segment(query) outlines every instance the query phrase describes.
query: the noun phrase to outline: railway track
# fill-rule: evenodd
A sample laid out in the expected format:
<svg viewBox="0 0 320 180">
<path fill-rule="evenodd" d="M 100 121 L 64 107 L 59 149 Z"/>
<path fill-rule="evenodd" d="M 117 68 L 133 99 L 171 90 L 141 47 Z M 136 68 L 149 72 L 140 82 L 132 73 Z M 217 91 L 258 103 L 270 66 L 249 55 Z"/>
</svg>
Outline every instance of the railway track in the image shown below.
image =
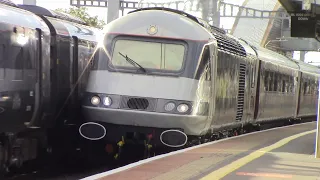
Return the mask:
<svg viewBox="0 0 320 180">
<path fill-rule="evenodd" d="M 34 162 L 27 164 L 20 170 L 14 173 L 9 174 L 2 179 L 7 180 L 28 180 L 32 179 L 35 180 L 39 179 L 44 180 L 77 180 L 95 174 L 111 170 L 140 160 L 144 159 L 143 154 L 140 147 L 132 148 L 134 147 L 128 147 L 124 148 L 124 155 L 121 159 L 117 160 L 109 159 L 105 159 L 101 162 L 97 164 L 94 164 L 84 161 L 82 155 L 80 151 L 58 157 L 59 156 L 48 156 L 47 159 L 43 159 L 39 162 L 36 163 Z M 283 124 L 279 124 L 269 125 L 265 125 L 261 126 L 261 130 L 264 129 L 268 129 L 288 125 L 287 123 Z M 163 150 L 155 150 L 154 154 L 158 155 L 166 153 L 172 151 L 168 149 Z M 302 122 L 314 121 L 315 119 L 305 119 Z"/>
</svg>

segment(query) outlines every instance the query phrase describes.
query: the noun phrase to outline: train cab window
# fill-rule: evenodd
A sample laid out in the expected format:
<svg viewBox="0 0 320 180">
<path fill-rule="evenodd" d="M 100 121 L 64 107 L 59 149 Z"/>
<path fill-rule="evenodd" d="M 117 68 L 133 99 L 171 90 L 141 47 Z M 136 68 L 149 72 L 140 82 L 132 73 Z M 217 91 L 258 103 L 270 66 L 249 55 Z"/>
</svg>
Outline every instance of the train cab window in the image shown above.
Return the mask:
<svg viewBox="0 0 320 180">
<path fill-rule="evenodd" d="M 4 66 L 5 68 L 4 63 L 4 59 L 5 59 L 4 55 L 5 51 L 4 53 L 5 49 L 5 46 L 2 44 L 0 44 L 0 80 L 4 79 Z"/>
<path fill-rule="evenodd" d="M 115 66 L 132 68 L 132 65 L 128 62 L 125 59 L 122 55 L 127 56 L 132 59 L 145 68 L 160 70 L 164 70 L 177 71 L 181 70 L 183 64 L 185 53 L 185 46 L 181 44 L 177 44 L 161 42 L 150 42 L 144 41 L 128 40 L 120 39 L 115 42 L 112 58 L 112 64 Z"/>
</svg>

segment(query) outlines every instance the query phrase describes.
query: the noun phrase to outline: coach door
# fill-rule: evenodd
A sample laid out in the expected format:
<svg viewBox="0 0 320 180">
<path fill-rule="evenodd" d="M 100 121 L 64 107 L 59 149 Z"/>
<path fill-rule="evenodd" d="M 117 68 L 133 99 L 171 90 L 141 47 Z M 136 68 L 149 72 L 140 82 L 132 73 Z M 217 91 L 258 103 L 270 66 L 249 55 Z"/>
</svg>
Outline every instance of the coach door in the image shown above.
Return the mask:
<svg viewBox="0 0 320 180">
<path fill-rule="evenodd" d="M 30 96 L 34 98 L 34 102 L 33 113 L 31 121 L 26 125 L 31 126 L 33 126 L 39 123 L 39 112 L 41 112 L 41 108 L 42 108 L 40 104 L 42 101 L 42 86 L 43 78 L 45 78 L 45 75 L 43 74 L 42 67 L 42 33 L 41 29 L 35 29 L 37 30 L 32 33 L 34 33 L 35 39 L 30 46 L 30 54 L 32 57 L 34 63 L 34 67 L 33 68 L 35 73 L 34 74 L 34 90 L 30 92 Z"/>
<path fill-rule="evenodd" d="M 215 113 L 215 106 L 216 102 L 215 98 L 216 90 L 215 80 L 216 74 L 216 66 L 217 60 L 216 62 L 217 53 L 217 49 L 215 43 L 211 42 L 211 43 L 206 44 L 203 49 L 204 52 L 203 52 L 201 61 L 205 60 L 206 61 L 207 61 L 205 68 L 205 77 L 206 81 L 208 84 L 208 90 L 206 91 L 208 94 L 207 98 L 208 100 L 208 110 L 207 108 L 208 114 L 208 120 L 206 126 L 203 128 L 207 130 L 210 128 L 211 124 L 212 125 Z"/>
</svg>

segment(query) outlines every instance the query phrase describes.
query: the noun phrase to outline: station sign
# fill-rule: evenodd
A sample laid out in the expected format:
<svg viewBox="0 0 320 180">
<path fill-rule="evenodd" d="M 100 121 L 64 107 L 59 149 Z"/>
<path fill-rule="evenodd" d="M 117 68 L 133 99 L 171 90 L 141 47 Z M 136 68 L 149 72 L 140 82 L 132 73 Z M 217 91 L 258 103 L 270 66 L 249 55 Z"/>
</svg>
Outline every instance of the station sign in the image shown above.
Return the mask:
<svg viewBox="0 0 320 180">
<path fill-rule="evenodd" d="M 315 38 L 316 36 L 316 31 L 317 21 L 316 16 L 315 16 L 310 13 L 290 13 L 291 17 L 291 37 L 311 38 Z"/>
</svg>

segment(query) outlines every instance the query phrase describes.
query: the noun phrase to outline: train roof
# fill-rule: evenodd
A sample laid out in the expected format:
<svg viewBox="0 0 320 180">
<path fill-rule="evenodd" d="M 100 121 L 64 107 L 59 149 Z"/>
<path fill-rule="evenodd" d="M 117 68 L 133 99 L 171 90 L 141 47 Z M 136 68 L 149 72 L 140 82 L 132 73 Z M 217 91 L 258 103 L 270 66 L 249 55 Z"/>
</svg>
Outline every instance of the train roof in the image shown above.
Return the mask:
<svg viewBox="0 0 320 180">
<path fill-rule="evenodd" d="M 263 47 L 259 46 L 258 47 L 256 46 L 259 59 L 260 59 L 263 61 L 265 61 L 274 64 L 287 67 L 292 69 L 299 70 L 299 67 L 295 61 L 285 56 L 273 51 Z"/>
<path fill-rule="evenodd" d="M 80 24 L 87 25 L 84 21 L 77 17 L 75 17 L 66 13 L 59 12 L 54 10 L 50 10 L 43 7 L 32 5 L 18 5 L 18 7 L 19 7 L 26 10 L 30 11 L 38 15 L 46 16 L 69 21 L 74 22 Z"/>
<path fill-rule="evenodd" d="M 22 27 L 26 27 L 31 29 L 35 29 L 38 28 L 46 32 L 49 32 L 49 29 L 45 22 L 39 17 L 34 14 L 34 13 L 18 8 L 14 6 L 2 3 L 0 3 L 0 16 L 4 16 L 6 18 L 0 18 L 0 22 L 2 22 L 9 25 L 14 25 Z"/>
<path fill-rule="evenodd" d="M 127 15 L 120 18 L 108 24 L 104 30 L 106 34 L 110 33 L 125 34 L 141 36 L 154 37 L 163 37 L 175 39 L 181 39 L 187 40 L 207 42 L 211 39 L 214 39 L 213 35 L 205 28 L 199 24 L 195 23 L 194 21 L 189 18 L 185 16 L 177 16 L 176 13 L 169 11 L 164 11 L 161 9 L 156 9 L 146 8 L 149 10 L 144 10 L 140 9 L 132 11 Z M 153 35 L 150 35 L 147 30 L 154 25 L 157 27 L 157 33 Z"/>
<path fill-rule="evenodd" d="M 58 20 L 54 18 L 48 17 L 47 19 L 52 23 L 57 33 L 61 35 L 70 36 L 75 36 L 81 39 L 93 42 L 97 42 L 100 36 L 100 34 L 101 30 L 87 26 L 86 26 L 68 21 L 64 20 Z"/>
<path fill-rule="evenodd" d="M 317 76 L 320 76 L 320 67 L 309 64 L 302 61 L 293 59 L 299 66 L 300 67 L 300 71 L 303 73 L 310 74 Z"/>
<path fill-rule="evenodd" d="M 0 0 L 0 3 L 3 4 L 9 5 L 15 7 L 19 7 L 17 5 L 10 0 Z"/>
</svg>

